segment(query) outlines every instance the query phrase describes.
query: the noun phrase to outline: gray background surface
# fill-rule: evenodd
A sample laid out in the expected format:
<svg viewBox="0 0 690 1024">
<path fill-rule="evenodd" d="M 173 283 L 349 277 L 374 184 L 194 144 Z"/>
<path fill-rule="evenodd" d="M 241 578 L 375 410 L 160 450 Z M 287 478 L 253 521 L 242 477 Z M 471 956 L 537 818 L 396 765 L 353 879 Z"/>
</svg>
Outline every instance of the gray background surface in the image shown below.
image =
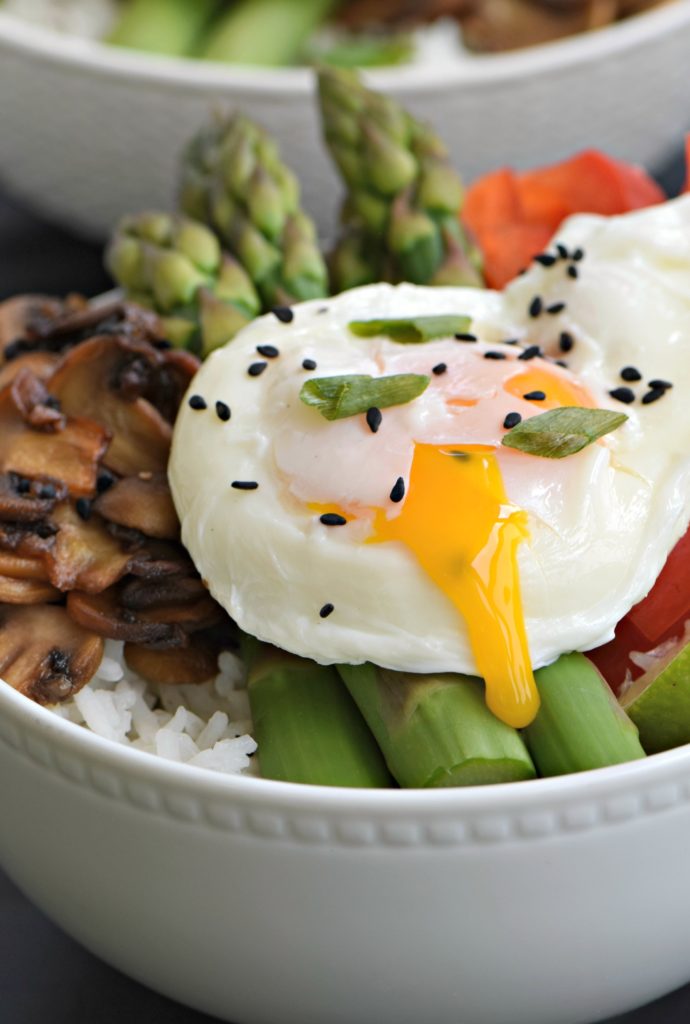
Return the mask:
<svg viewBox="0 0 690 1024">
<path fill-rule="evenodd" d="M 96 959 L 61 932 L 25 899 L 0 870 L 0 1024 L 159 1024 L 203 1024 L 213 1019 L 186 1009 L 138 985 Z M 0 299 L 24 290 L 57 294 L 73 291 L 95 294 L 111 286 L 101 266 L 101 248 L 78 241 L 54 227 L 46 225 L 0 196 Z M 607 1024 L 687 1024 L 690 1020 L 690 985 L 636 1012 L 611 1020 Z M 681 165 L 674 159 L 659 177 L 672 195 L 678 189 L 683 173 Z M 654 955 L 654 935 L 649 936 L 650 957 Z M 690 976 L 690 940 L 688 944 L 688 971 Z"/>
</svg>

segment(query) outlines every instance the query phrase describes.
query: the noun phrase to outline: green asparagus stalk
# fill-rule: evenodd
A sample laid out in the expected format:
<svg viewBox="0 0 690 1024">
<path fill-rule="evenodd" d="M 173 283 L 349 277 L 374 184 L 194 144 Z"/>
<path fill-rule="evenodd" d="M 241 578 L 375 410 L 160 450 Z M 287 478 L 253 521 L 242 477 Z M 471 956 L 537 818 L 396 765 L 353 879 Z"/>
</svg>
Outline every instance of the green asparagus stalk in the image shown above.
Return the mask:
<svg viewBox="0 0 690 1024">
<path fill-rule="evenodd" d="M 348 188 L 341 214 L 344 232 L 331 258 L 331 271 L 335 290 L 344 290 L 369 276 L 373 280 L 410 281 L 420 284 L 482 285 L 481 257 L 459 222 L 464 193 L 461 180 L 451 166 L 445 146 L 432 130 L 414 119 L 392 99 L 366 89 L 354 71 L 326 67 L 319 72 L 319 94 L 325 140 Z M 370 267 L 368 276 L 360 267 L 363 256 Z"/>
<path fill-rule="evenodd" d="M 356 666 L 339 665 L 338 670 L 380 746 L 392 775 L 403 788 L 419 788 L 476 785 L 531 779 L 536 774 L 529 754 L 518 732 L 496 718 L 486 707 L 482 686 L 480 680 L 460 675 L 421 676 L 384 670 L 370 664 Z"/>
<path fill-rule="evenodd" d="M 251 660 L 248 681 L 248 690 L 262 773 L 264 777 L 286 781 L 332 786 L 346 786 L 364 788 L 388 787 L 391 781 L 382 756 L 365 722 L 334 669 L 292 655 L 262 644 Z"/>
<path fill-rule="evenodd" d="M 275 306 L 325 296 L 328 291 L 327 271 L 318 247 L 314 225 L 299 207 L 299 185 L 293 174 L 281 161 L 276 146 L 263 130 L 241 115 L 217 120 L 193 140 L 184 158 L 180 202 L 185 212 L 211 226 L 232 254 L 244 268 L 258 289 L 265 311 Z"/>
<path fill-rule="evenodd" d="M 273 66 L 294 64 L 299 58 L 312 33 L 336 6 L 336 0 L 239 0 L 233 4 L 214 29 L 201 55 L 210 60 L 231 63 Z"/>
<path fill-rule="evenodd" d="M 550 666 L 537 670 L 535 676 L 541 700 L 541 706 L 536 718 L 522 733 L 541 776 L 554 776 L 592 769 L 642 758 L 645 753 L 639 741 L 637 728 L 619 706 L 613 694 L 596 669 L 583 654 L 574 653 L 562 656 Z"/>
<path fill-rule="evenodd" d="M 385 32 L 386 33 L 364 34 L 359 33 L 340 37 L 327 46 L 313 45 L 308 48 L 310 63 L 330 65 L 337 67 L 356 68 L 391 66 L 405 63 L 412 58 L 414 51 L 414 44 L 410 34 Z"/>
<path fill-rule="evenodd" d="M 259 299 L 250 278 L 238 262 L 222 252 L 216 236 L 204 225 L 183 216 L 158 212 L 147 212 L 124 218 L 117 228 L 106 252 L 106 265 L 116 281 L 132 300 L 159 313 L 167 336 L 176 346 L 188 348 L 204 356 L 233 337 L 241 328 L 258 314 L 260 307 Z"/>
<path fill-rule="evenodd" d="M 218 0 L 127 0 L 123 7 L 120 17 L 107 41 L 114 45 L 150 52 L 181 56 L 191 54 L 218 7 Z"/>
</svg>

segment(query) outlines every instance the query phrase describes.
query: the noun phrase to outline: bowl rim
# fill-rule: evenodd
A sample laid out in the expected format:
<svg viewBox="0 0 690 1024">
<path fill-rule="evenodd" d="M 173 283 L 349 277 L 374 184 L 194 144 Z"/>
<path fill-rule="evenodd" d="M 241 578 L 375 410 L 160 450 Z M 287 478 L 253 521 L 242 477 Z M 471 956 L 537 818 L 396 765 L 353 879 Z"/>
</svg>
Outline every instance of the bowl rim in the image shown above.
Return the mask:
<svg viewBox="0 0 690 1024">
<path fill-rule="evenodd" d="M 3 724 L 10 722 L 42 738 L 45 742 L 83 759 L 91 765 L 167 788 L 172 787 L 200 797 L 231 798 L 258 808 L 279 806 L 283 811 L 316 811 L 331 815 L 342 812 L 435 818 L 442 815 L 515 814 L 583 802 L 593 804 L 631 792 L 637 794 L 659 785 L 668 784 L 690 775 L 690 744 L 634 761 L 562 776 L 510 783 L 441 789 L 364 789 L 291 783 L 238 774 L 226 774 L 165 759 L 133 747 L 111 741 L 40 706 L 0 679 L 0 744 L 3 740 Z"/>
<path fill-rule="evenodd" d="M 241 91 L 256 97 L 280 94 L 284 100 L 312 93 L 314 86 L 313 72 L 307 68 L 273 69 L 225 64 L 125 50 L 96 41 L 69 36 L 0 11 L 0 45 L 53 65 L 68 66 L 112 78 L 127 78 L 158 85 L 194 91 L 206 91 L 210 88 Z M 459 86 L 469 91 L 525 77 L 536 77 L 573 68 L 645 46 L 690 23 L 690 1 L 674 0 L 614 24 L 548 43 L 508 53 L 464 56 L 456 62 L 449 61 L 436 65 L 421 64 L 389 69 L 370 69 L 367 73 L 376 87 L 391 92 L 451 90 Z"/>
</svg>

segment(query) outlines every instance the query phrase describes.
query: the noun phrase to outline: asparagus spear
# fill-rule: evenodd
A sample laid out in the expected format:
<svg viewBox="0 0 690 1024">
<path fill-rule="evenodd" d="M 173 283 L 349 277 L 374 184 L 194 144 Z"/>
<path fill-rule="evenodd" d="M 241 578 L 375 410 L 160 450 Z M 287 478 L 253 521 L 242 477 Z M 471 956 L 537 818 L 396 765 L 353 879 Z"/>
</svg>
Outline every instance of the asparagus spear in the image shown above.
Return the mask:
<svg viewBox="0 0 690 1024">
<path fill-rule="evenodd" d="M 561 775 L 643 758 L 645 753 L 639 741 L 637 728 L 620 707 L 611 691 L 591 662 L 580 653 L 562 655 L 556 662 L 535 672 L 541 703 L 537 718 L 522 732 L 541 776 Z"/>
<path fill-rule="evenodd" d="M 389 787 L 390 779 L 383 758 L 367 726 L 334 669 L 292 655 L 262 644 L 251 660 L 248 681 L 248 690 L 263 777 L 285 781 L 334 786 L 345 786 L 365 788 Z"/>
<path fill-rule="evenodd" d="M 124 218 L 116 230 L 106 252 L 106 265 L 114 278 L 132 300 L 159 313 L 168 338 L 177 346 L 190 348 L 204 356 L 234 336 L 237 331 L 258 314 L 260 303 L 252 282 L 240 264 L 222 251 L 215 235 L 204 225 L 183 216 L 158 212 L 148 212 Z"/>
<path fill-rule="evenodd" d="M 310 36 L 336 5 L 335 0 L 240 0 L 231 6 L 215 28 L 202 52 L 202 56 L 210 60 L 232 63 L 276 66 L 293 64 L 297 61 Z"/>
<path fill-rule="evenodd" d="M 203 32 L 218 8 L 218 0 L 127 0 L 122 10 L 119 20 L 106 41 L 114 45 L 151 52 L 172 55 L 187 55 L 192 53 Z"/>
<path fill-rule="evenodd" d="M 325 140 L 348 188 L 342 211 L 343 235 L 333 254 L 331 266 L 335 290 L 343 290 L 366 275 L 350 273 L 352 251 L 368 255 L 371 278 L 429 284 L 482 285 L 480 251 L 472 244 L 459 221 L 463 197 L 462 181 L 450 165 L 446 147 L 430 128 L 419 123 L 393 100 L 366 89 L 354 71 L 326 67 L 319 72 L 319 93 Z"/>
<path fill-rule="evenodd" d="M 299 186 L 294 176 L 280 159 L 276 146 L 261 128 L 241 115 L 217 120 L 193 140 L 183 160 L 181 204 L 186 213 L 207 223 L 216 231 L 235 258 L 240 262 L 256 285 L 266 310 L 274 306 L 326 295 L 328 289 L 326 268 L 318 247 L 314 225 L 299 207 Z"/>
<path fill-rule="evenodd" d="M 535 774 L 534 766 L 519 733 L 495 717 L 486 707 L 481 682 L 475 678 L 459 675 L 422 676 L 384 670 L 370 664 L 356 666 L 339 665 L 338 670 L 379 744 L 392 775 L 403 788 L 419 788 L 475 785 L 531 779 Z"/>
</svg>

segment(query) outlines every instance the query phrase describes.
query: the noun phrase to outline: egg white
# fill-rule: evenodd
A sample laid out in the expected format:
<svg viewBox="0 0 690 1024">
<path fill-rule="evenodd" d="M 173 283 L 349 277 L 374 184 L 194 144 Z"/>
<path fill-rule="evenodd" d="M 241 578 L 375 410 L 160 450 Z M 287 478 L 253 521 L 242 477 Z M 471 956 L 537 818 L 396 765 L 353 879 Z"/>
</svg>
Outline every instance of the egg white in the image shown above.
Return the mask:
<svg viewBox="0 0 690 1024">
<path fill-rule="evenodd" d="M 197 412 L 184 403 L 176 424 L 170 467 L 171 487 L 182 525 L 182 538 L 213 595 L 248 633 L 321 663 L 372 661 L 386 667 L 414 672 L 477 671 L 465 627 L 449 600 L 424 573 L 409 550 L 397 543 L 366 544 L 367 521 L 326 528 L 307 505 L 350 497 L 365 505 L 383 505 L 392 483 L 409 465 L 410 440 L 432 440 L 446 429 L 439 397 L 432 387 L 412 403 L 384 411 L 383 427 L 375 435 L 362 426 L 362 417 L 330 423 L 299 400 L 300 386 L 311 376 L 389 372 L 414 347 L 413 358 L 431 366 L 452 360 L 463 344 L 450 340 L 411 346 L 354 337 L 346 326 L 352 319 L 457 313 L 471 315 L 480 353 L 510 337 L 539 343 L 556 354 L 559 332 L 569 330 L 576 342 L 567 360 L 600 406 L 627 412 L 630 421 L 602 442 L 563 460 L 539 459 L 499 448 L 500 467 L 509 501 L 528 511 L 530 540 L 519 548 L 520 585 L 533 667 L 549 663 L 566 650 L 587 650 L 611 639 L 616 622 L 649 591 L 690 515 L 690 198 L 619 218 L 575 217 L 558 233 L 559 242 L 586 250 L 576 281 L 565 274 L 566 262 L 549 269 L 536 265 L 501 294 L 488 291 L 376 285 L 295 307 L 293 323 L 283 325 L 272 313 L 254 322 L 202 366 L 189 392 L 202 395 L 209 408 Z M 620 369 L 632 363 L 644 374 L 634 405 L 621 406 L 607 392 L 621 384 Z M 666 378 L 675 385 L 659 402 L 644 406 L 638 401 L 651 378 Z M 256 348 L 270 343 L 281 351 L 258 377 L 248 375 L 248 365 L 262 359 Z M 562 314 L 531 317 L 527 308 L 536 293 L 548 304 L 567 302 Z M 224 423 L 213 412 L 218 399 L 232 407 L 231 421 Z M 231 488 L 232 480 L 257 481 L 254 492 Z M 487 444 L 501 440 L 499 415 Z M 318 362 L 314 372 L 302 369 L 304 357 Z M 335 607 L 326 619 L 318 614 L 326 603 Z"/>
</svg>

